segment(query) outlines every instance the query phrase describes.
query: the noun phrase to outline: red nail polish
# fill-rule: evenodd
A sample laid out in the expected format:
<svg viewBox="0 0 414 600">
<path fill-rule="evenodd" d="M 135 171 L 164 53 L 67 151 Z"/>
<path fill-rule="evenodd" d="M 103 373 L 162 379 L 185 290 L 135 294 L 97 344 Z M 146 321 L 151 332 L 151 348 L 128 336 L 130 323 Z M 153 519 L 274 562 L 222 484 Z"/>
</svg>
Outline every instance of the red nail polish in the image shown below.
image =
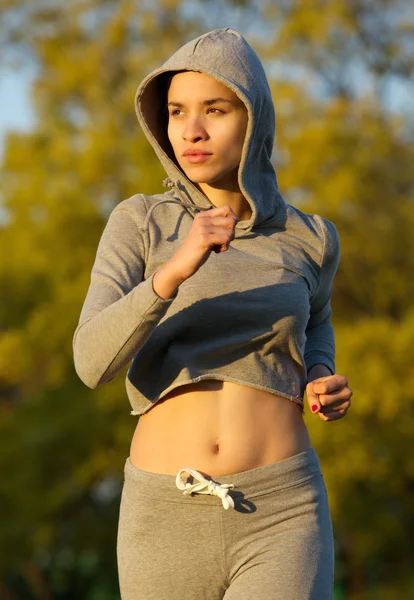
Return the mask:
<svg viewBox="0 0 414 600">
<path fill-rule="evenodd" d="M 318 409 L 318 406 L 316 405 L 312 405 L 311 409 L 314 414 Z"/>
</svg>

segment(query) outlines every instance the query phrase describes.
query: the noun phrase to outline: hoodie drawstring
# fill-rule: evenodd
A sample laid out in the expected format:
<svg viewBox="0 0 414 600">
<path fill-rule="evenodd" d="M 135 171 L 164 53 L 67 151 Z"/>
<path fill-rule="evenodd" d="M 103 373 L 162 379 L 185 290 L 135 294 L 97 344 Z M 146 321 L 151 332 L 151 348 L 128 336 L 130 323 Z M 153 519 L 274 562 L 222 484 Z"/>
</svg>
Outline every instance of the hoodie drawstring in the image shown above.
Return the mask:
<svg viewBox="0 0 414 600">
<path fill-rule="evenodd" d="M 191 203 L 186 201 L 180 197 L 180 199 L 176 199 L 172 198 L 166 199 L 161 200 L 152 205 L 148 211 L 143 225 L 140 229 L 141 232 L 144 232 L 148 227 L 148 226 L 152 211 L 159 205 L 167 202 L 180 204 L 187 209 L 205 210 L 209 210 L 204 207 L 196 205 L 195 203 Z M 179 195 L 180 195 L 179 191 L 176 184 L 179 180 L 175 183 L 168 177 L 162 181 L 164 187 L 174 187 Z M 189 211 L 191 215 L 191 211 L 189 210 Z"/>
<path fill-rule="evenodd" d="M 176 477 L 176 485 L 179 490 L 184 490 L 182 495 L 186 495 L 194 493 L 215 495 L 219 497 L 222 501 L 223 506 L 226 510 L 230 507 L 234 508 L 234 500 L 228 493 L 230 489 L 234 489 L 235 485 L 231 483 L 229 484 L 220 484 L 212 480 L 206 479 L 202 474 L 195 470 L 188 468 L 183 468 L 178 473 Z M 183 472 L 189 473 L 198 483 L 191 484 L 184 482 L 181 476 Z"/>
</svg>

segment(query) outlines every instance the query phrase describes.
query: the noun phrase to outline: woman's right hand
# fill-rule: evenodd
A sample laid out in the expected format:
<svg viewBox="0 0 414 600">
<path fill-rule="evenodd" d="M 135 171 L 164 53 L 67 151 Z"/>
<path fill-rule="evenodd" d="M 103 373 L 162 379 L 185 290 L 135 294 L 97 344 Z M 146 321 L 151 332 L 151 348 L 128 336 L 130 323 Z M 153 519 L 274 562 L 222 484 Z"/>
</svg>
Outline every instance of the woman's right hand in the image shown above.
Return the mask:
<svg viewBox="0 0 414 600">
<path fill-rule="evenodd" d="M 169 261 L 174 264 L 174 268 L 178 276 L 184 280 L 192 276 L 208 259 L 212 251 L 218 253 L 227 251 L 231 242 L 235 236 L 235 227 L 239 219 L 233 210 L 228 204 L 223 206 L 200 212 L 195 215 L 192 225 L 182 244 Z"/>
</svg>

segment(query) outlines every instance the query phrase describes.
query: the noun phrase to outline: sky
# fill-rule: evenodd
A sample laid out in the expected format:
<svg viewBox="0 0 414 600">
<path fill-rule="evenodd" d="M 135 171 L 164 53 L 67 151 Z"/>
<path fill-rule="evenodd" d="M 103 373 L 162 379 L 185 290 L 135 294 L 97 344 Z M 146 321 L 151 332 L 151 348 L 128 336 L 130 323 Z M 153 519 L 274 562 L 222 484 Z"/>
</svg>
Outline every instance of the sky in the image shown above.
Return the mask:
<svg viewBox="0 0 414 600">
<path fill-rule="evenodd" d="M 4 147 L 4 137 L 7 130 L 28 130 L 34 125 L 34 117 L 30 102 L 30 83 L 33 76 L 28 70 L 19 72 L 4 69 L 0 71 L 0 156 L 2 155 Z"/>
</svg>

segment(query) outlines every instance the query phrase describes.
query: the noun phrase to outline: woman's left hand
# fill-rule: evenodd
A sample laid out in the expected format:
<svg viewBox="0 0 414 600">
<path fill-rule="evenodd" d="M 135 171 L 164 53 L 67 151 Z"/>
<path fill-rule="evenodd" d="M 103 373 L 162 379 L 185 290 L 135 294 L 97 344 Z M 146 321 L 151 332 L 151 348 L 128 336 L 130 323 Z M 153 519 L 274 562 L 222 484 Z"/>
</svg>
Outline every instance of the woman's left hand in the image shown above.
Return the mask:
<svg viewBox="0 0 414 600">
<path fill-rule="evenodd" d="M 306 392 L 309 405 L 314 414 L 318 414 L 321 419 L 325 421 L 337 420 L 346 416 L 348 410 L 351 405 L 351 399 L 353 392 L 348 385 L 348 381 L 346 377 L 338 374 L 320 377 L 309 382 L 306 387 Z"/>
</svg>

